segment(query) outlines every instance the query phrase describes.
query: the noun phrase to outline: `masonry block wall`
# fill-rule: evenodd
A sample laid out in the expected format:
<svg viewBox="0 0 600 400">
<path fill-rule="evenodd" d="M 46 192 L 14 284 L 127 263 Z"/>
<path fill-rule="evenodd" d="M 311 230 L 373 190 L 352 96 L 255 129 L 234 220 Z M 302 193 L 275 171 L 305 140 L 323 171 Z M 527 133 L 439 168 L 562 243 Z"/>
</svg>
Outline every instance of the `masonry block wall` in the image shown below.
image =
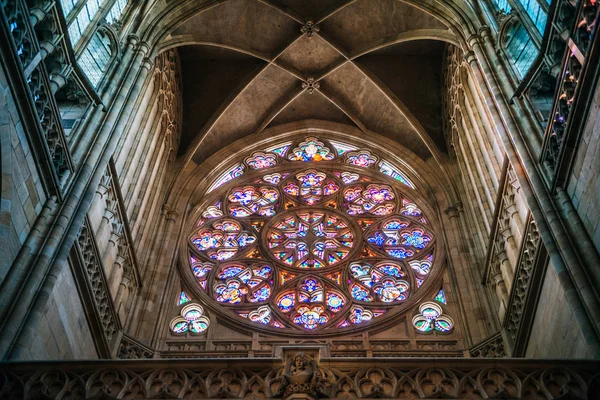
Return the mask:
<svg viewBox="0 0 600 400">
<path fill-rule="evenodd" d="M 9 270 L 26 240 L 47 198 L 41 183 L 34 158 L 16 105 L 4 70 L 0 67 L 0 126 L 2 174 L 0 216 L 0 282 L 4 281 Z"/>
</svg>

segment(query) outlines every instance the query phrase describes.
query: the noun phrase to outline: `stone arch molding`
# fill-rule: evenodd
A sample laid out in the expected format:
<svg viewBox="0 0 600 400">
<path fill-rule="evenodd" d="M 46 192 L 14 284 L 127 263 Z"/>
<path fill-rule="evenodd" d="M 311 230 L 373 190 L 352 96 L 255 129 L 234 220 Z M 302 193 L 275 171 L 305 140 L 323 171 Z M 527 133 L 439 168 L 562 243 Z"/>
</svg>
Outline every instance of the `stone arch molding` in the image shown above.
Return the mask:
<svg viewBox="0 0 600 400">
<path fill-rule="evenodd" d="M 219 320 L 238 329 L 256 330 L 284 336 L 312 335 L 320 337 L 339 335 L 340 328 L 349 333 L 366 329 L 382 330 L 397 322 L 399 318 L 410 317 L 415 304 L 429 298 L 439 287 L 445 256 L 439 220 L 423 186 L 433 175 L 423 177 L 417 172 L 419 168 L 385 150 L 385 145 L 370 146 L 349 135 L 324 135 L 328 130 L 298 129 L 283 135 L 257 135 L 250 145 L 240 143 L 213 156 L 219 167 L 198 166 L 202 170 L 213 170 L 211 174 L 199 183 L 194 193 L 188 192 L 193 199 L 190 211 L 185 215 L 179 242 L 179 257 L 180 273 L 185 285 L 203 305 L 219 316 Z M 301 224 L 302 213 L 324 213 L 323 222 L 329 216 L 338 221 L 344 221 L 341 234 L 347 227 L 357 241 L 350 250 L 330 264 L 302 271 L 270 253 L 270 236 L 280 220 L 291 217 Z M 297 302 L 301 296 L 305 280 L 313 278 L 322 293 L 320 304 L 331 295 L 342 299 L 343 305 L 336 311 L 321 310 L 332 323 L 324 322 L 324 328 L 295 329 L 293 317 L 285 321 L 286 313 L 276 308 L 284 294 L 293 292 Z M 413 220 L 431 240 L 422 253 L 409 255 L 407 259 L 390 257 L 382 248 L 374 248 L 357 239 L 371 240 L 389 222 L 413 217 L 404 206 L 420 208 L 414 215 L 423 215 L 422 220 Z M 351 285 L 367 288 L 358 279 L 359 275 L 348 272 L 353 265 L 378 274 L 394 266 L 398 268 L 397 277 L 387 277 L 402 289 L 405 281 L 411 294 L 398 303 L 388 304 L 380 297 L 378 309 L 367 302 L 357 301 L 350 289 Z M 367 223 L 373 224 L 370 229 L 357 225 L 361 220 L 352 217 L 347 204 L 342 204 L 348 190 L 357 185 L 364 189 L 385 185 L 396 194 L 396 208 L 379 218 L 376 214 L 365 213 Z M 336 184 L 340 193 L 329 196 L 322 192 L 322 197 L 313 203 L 286 195 L 285 182 L 293 182 L 308 173 L 321 174 L 324 183 Z M 222 257 L 203 244 L 205 233 L 223 229 L 225 223 L 236 224 L 237 254 Z M 319 159 L 291 161 L 307 141 L 317 142 L 328 150 L 317 154 Z M 349 326 L 347 316 L 357 313 L 368 319 L 368 323 Z M 266 193 L 269 188 L 277 192 L 277 200 L 261 202 L 259 191 Z M 392 165 L 398 173 L 405 175 L 403 181 L 391 178 L 384 168 Z M 267 300 L 250 299 L 263 286 L 268 287 Z M 247 296 L 242 307 L 234 306 L 241 301 L 236 294 L 234 302 L 229 303 L 233 292 Z M 226 175 L 241 163 L 243 167 L 241 177 Z M 231 194 L 240 192 L 247 203 L 235 203 Z M 428 262 L 426 279 L 414 272 Z M 253 169 L 258 158 L 266 167 Z M 242 209 L 244 214 L 238 219 L 232 211 Z M 282 181 L 280 185 L 272 185 L 275 176 Z M 257 196 L 251 199 L 245 195 L 253 191 Z M 358 158 L 363 165 L 352 165 Z M 269 266 L 267 273 L 257 270 Z M 309 229 L 316 229 L 311 220 Z M 344 283 L 348 279 L 353 280 L 354 284 Z M 240 240 L 250 243 L 248 248 Z"/>
</svg>

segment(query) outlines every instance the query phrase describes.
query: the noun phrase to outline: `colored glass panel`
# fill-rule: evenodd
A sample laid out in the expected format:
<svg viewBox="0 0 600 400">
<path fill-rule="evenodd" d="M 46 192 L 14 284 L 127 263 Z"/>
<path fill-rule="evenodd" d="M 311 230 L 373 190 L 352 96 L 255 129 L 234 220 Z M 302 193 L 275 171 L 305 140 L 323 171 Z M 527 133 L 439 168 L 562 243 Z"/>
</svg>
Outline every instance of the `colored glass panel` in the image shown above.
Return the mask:
<svg viewBox="0 0 600 400">
<path fill-rule="evenodd" d="M 190 302 L 191 300 L 188 295 L 184 292 L 182 291 L 179 296 L 178 301 L 178 305 L 181 305 Z"/>
<path fill-rule="evenodd" d="M 301 143 L 290 152 L 288 159 L 292 161 L 305 161 L 303 162 L 316 161 L 331 160 L 335 157 L 332 151 L 321 142 L 314 138 L 308 138 L 307 140 Z"/>
</svg>

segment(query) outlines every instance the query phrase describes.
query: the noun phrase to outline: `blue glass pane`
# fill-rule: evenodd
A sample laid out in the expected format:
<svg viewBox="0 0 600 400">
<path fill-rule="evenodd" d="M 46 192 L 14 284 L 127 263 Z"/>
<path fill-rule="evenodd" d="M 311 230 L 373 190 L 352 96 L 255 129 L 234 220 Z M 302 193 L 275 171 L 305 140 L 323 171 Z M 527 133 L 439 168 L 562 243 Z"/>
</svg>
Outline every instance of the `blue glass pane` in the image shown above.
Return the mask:
<svg viewBox="0 0 600 400">
<path fill-rule="evenodd" d="M 537 55 L 538 50 L 534 43 L 533 43 L 529 34 L 522 24 L 517 24 L 512 30 L 508 32 L 509 37 L 505 47 L 507 51 L 511 62 L 514 66 L 520 78 L 523 78 L 529 69 Z"/>
<path fill-rule="evenodd" d="M 545 27 L 547 19 L 546 13 L 541 7 L 537 0 L 519 0 L 519 1 L 534 24 L 539 32 L 543 34 Z"/>
</svg>

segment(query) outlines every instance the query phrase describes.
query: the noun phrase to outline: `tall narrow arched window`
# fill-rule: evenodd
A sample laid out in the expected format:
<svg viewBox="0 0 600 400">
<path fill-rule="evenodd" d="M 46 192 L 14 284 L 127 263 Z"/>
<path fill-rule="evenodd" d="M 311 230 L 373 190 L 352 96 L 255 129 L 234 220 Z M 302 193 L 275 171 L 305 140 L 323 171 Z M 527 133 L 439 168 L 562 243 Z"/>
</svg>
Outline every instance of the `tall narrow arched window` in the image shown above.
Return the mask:
<svg viewBox="0 0 600 400">
<path fill-rule="evenodd" d="M 78 59 L 78 63 L 83 71 L 86 75 L 93 86 L 97 89 L 112 60 L 116 54 L 116 45 L 106 27 L 100 27 L 93 35 Z"/>
<path fill-rule="evenodd" d="M 546 11 L 542 8 L 538 0 L 519 0 L 519 2 L 535 26 L 538 31 L 543 34 L 545 27 L 547 19 Z"/>
<path fill-rule="evenodd" d="M 105 18 L 108 24 L 114 24 L 120 20 L 126 7 L 128 3 L 128 0 L 116 0 L 115 2 L 108 12 Z"/>
<path fill-rule="evenodd" d="M 530 35 L 521 22 L 516 18 L 512 18 L 507 24 L 503 30 L 502 36 L 502 43 L 508 58 L 520 79 L 525 76 L 538 54 L 538 50 Z"/>
<path fill-rule="evenodd" d="M 70 39 L 73 46 L 80 40 L 85 30 L 90 24 L 106 0 L 87 0 L 82 8 L 80 8 L 74 20 L 70 22 L 68 30 Z"/>
</svg>

